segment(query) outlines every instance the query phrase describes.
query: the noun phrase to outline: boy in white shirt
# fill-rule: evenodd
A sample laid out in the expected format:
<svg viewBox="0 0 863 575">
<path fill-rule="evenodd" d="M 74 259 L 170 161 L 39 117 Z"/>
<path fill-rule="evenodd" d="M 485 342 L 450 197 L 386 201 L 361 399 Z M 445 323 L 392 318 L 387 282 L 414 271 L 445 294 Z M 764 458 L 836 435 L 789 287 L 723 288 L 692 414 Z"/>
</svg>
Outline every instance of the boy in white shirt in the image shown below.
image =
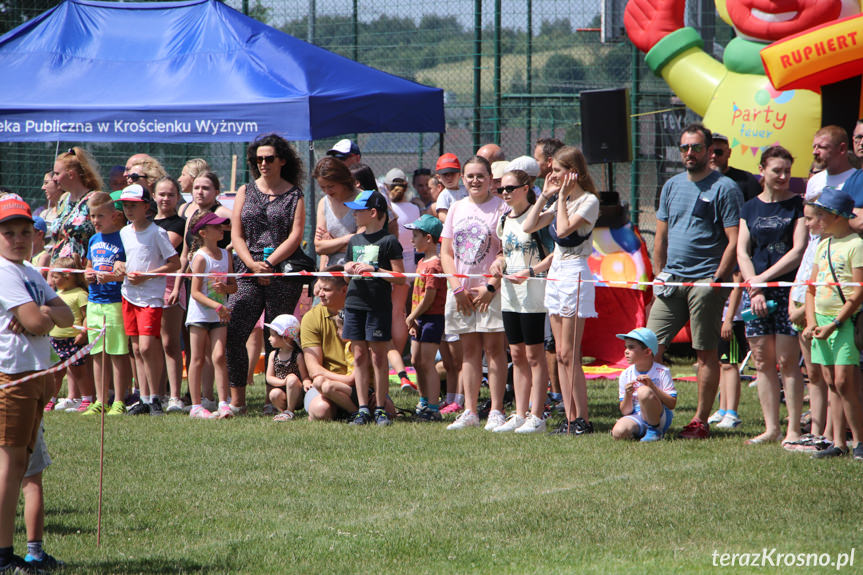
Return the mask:
<svg viewBox="0 0 863 575">
<path fill-rule="evenodd" d="M 126 257 L 126 262 L 116 261 L 116 271 L 125 275 L 122 287 L 123 316 L 126 334 L 130 336 L 142 401 L 126 412 L 130 415 L 164 415 L 157 388 L 161 379 L 164 362 L 161 340 L 161 318 L 167 278 L 161 274 L 174 272 L 180 269 L 179 257 L 165 230 L 152 223 L 147 217 L 150 201 L 150 192 L 139 184 L 133 184 L 124 188 L 120 197 L 125 215 L 130 223 L 121 230 L 120 234 Z"/>
<path fill-rule="evenodd" d="M 623 417 L 616 422 L 611 432 L 615 439 L 639 439 L 643 442 L 659 441 L 671 424 L 677 399 L 677 393 L 668 368 L 655 362 L 655 355 L 658 349 L 658 341 L 653 331 L 647 328 L 636 328 L 625 334 L 616 335 L 625 342 L 625 357 L 630 366 L 619 376 L 619 406 Z"/>
</svg>

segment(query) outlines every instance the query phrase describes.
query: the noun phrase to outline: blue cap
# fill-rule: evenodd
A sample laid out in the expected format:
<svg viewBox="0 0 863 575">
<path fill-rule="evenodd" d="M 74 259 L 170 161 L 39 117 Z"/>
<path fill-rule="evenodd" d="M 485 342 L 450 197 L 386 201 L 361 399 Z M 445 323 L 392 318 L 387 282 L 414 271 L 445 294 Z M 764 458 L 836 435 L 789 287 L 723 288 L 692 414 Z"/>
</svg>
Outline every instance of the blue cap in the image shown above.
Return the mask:
<svg viewBox="0 0 863 575">
<path fill-rule="evenodd" d="M 354 210 L 377 209 L 379 213 L 386 213 L 388 206 L 386 200 L 382 194 L 375 190 L 364 190 L 357 195 L 352 202 L 345 202 L 346 206 Z"/>
<path fill-rule="evenodd" d="M 836 215 L 849 219 L 856 217 L 853 211 L 855 206 L 854 201 L 848 193 L 830 186 L 825 186 L 821 194 L 816 199 L 809 203 L 809 205 L 816 206 Z"/>
<path fill-rule="evenodd" d="M 43 218 L 39 216 L 35 216 L 33 219 L 33 224 L 35 229 L 44 233 L 47 233 L 47 226 L 46 222 Z"/>
<path fill-rule="evenodd" d="M 658 342 L 657 337 L 653 331 L 645 327 L 638 327 L 625 334 L 616 334 L 616 337 L 623 340 L 628 339 L 632 339 L 640 342 L 652 351 L 655 356 L 658 352 Z"/>
</svg>

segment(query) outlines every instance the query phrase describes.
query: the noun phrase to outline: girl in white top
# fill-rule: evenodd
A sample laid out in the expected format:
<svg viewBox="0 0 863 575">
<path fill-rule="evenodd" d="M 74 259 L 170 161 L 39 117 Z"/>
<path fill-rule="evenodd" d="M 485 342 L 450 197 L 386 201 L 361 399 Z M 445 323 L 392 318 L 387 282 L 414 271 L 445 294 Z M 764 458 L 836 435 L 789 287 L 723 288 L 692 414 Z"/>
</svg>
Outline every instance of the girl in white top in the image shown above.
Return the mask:
<svg viewBox="0 0 863 575">
<path fill-rule="evenodd" d="M 491 266 L 490 273 L 504 279 L 501 288 L 503 322 L 513 363 L 513 381 L 515 392 L 515 410 L 504 425 L 496 428 L 495 432 L 537 433 L 545 430 L 546 426 L 543 415 L 548 374 L 544 346 L 546 312 L 544 302 L 546 272 L 551 264 L 554 245 L 545 227 L 537 233 L 525 233 L 522 224 L 531 205 L 537 201 L 531 186 L 533 179 L 523 170 L 514 170 L 503 174 L 501 181 L 502 198 L 511 210 L 498 222 L 497 233 L 502 243 L 502 253 Z"/>
<path fill-rule="evenodd" d="M 582 152 L 577 148 L 565 145 L 553 157 L 552 170 L 547 177 L 540 199 L 531 207 L 523 224 L 524 231 L 530 233 L 548 226 L 556 244 L 545 295 L 545 305 L 548 310 L 552 331 L 556 341 L 558 369 L 566 419 L 556 433 L 580 434 L 592 433 L 593 427 L 589 420 L 586 383 L 581 363 L 581 346 L 586 317 L 596 317 L 594 301 L 595 285 L 587 261 L 592 252 L 592 231 L 599 214 L 599 201 Z M 557 194 L 557 201 L 546 211 L 542 207 Z"/>
<path fill-rule="evenodd" d="M 199 211 L 191 218 L 189 227 L 193 236 L 193 254 L 191 262 L 191 272 L 197 274 L 206 274 L 207 277 L 196 276 L 192 278 L 186 324 L 190 330 L 190 346 L 191 356 L 188 381 L 192 405 L 190 417 L 199 419 L 228 418 L 232 414 L 228 400 L 228 378 L 226 356 L 227 325 L 230 319 L 230 311 L 225 305 L 226 295 L 237 291 L 237 283 L 233 277 L 219 277 L 218 274 L 233 273 L 232 261 L 227 251 L 217 245 L 223 234 L 224 225 L 230 221 L 212 212 Z M 219 399 L 218 414 L 212 413 L 201 405 L 202 371 L 207 353 L 211 355 L 214 369 L 215 383 Z"/>
</svg>

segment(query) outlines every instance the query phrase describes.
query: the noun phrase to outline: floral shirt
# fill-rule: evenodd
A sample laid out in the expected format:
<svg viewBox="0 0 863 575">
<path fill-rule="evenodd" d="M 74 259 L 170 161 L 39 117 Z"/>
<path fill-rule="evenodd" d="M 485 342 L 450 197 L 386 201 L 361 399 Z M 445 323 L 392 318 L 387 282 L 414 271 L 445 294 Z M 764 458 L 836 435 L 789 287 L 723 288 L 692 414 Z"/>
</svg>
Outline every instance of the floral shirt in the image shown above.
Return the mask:
<svg viewBox="0 0 863 575">
<path fill-rule="evenodd" d="M 61 257 L 72 257 L 76 256 L 82 260 L 86 257 L 90 238 L 94 235 L 95 231 L 89 217 L 89 210 L 87 201 L 94 192 L 88 192 L 76 203 L 72 203 L 66 195 L 64 204 L 58 206 L 59 215 L 51 224 L 51 233 L 55 239 L 55 244 L 51 256 L 52 262 Z"/>
</svg>

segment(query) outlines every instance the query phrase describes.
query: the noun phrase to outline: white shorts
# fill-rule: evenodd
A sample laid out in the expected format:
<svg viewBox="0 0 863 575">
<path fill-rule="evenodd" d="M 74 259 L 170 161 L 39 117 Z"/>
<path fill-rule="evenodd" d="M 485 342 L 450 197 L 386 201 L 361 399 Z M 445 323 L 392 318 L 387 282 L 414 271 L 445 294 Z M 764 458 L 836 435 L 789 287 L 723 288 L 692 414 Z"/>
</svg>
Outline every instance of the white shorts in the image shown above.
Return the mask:
<svg viewBox="0 0 863 575">
<path fill-rule="evenodd" d="M 578 304 L 578 316 L 582 318 L 598 317 L 595 308 L 595 283 L 591 281 L 582 281 L 579 289 L 579 274 L 582 280 L 593 280 L 594 277 L 588 266 L 586 259 L 582 258 L 563 260 L 554 258 L 548 273 L 544 302 L 549 314 L 565 317 L 574 317 Z"/>
<path fill-rule="evenodd" d="M 455 297 L 449 289 L 446 296 L 445 313 L 445 334 L 452 335 L 471 333 L 491 333 L 504 331 L 501 309 L 501 297 L 499 293 L 495 293 L 487 311 L 482 313 L 475 311 L 469 315 L 464 315 L 458 311 Z"/>
</svg>

